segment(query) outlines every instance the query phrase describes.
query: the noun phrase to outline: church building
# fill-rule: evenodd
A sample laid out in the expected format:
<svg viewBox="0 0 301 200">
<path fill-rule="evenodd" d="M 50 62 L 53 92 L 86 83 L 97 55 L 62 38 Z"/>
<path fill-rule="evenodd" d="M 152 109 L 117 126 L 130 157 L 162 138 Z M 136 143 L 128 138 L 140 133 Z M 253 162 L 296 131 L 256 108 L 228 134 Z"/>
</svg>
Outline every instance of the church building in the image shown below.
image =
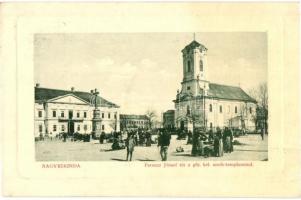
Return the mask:
<svg viewBox="0 0 301 200">
<path fill-rule="evenodd" d="M 175 104 L 175 122 L 176 128 L 191 130 L 194 128 L 206 128 L 207 130 L 211 128 L 215 130 L 217 127 L 222 128 L 227 127 L 225 126 L 236 128 L 244 128 L 250 131 L 255 130 L 254 116 L 256 115 L 256 101 L 252 98 L 242 89 L 236 86 L 231 86 L 213 83 L 208 78 L 208 70 L 210 70 L 207 63 L 207 48 L 203 45 L 194 40 L 182 50 L 183 62 L 183 79 L 181 83 L 182 89 L 177 91 L 176 99 L 173 101 Z"/>
</svg>

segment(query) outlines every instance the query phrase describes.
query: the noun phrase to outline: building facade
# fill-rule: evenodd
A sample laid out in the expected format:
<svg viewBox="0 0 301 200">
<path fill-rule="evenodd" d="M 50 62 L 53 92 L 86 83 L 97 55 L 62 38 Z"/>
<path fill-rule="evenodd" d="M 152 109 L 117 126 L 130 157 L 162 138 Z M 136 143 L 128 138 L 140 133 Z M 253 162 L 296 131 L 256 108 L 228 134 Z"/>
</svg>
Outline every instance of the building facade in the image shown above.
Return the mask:
<svg viewBox="0 0 301 200">
<path fill-rule="evenodd" d="M 207 51 L 206 47 L 196 41 L 193 41 L 182 50 L 183 62 L 183 79 L 181 83 L 182 89 L 177 91 L 176 99 L 174 100 L 175 106 L 175 126 L 178 128 L 191 130 L 194 128 L 199 128 L 214 129 L 218 127 L 222 128 L 226 126 L 236 128 L 244 128 L 253 131 L 255 128 L 254 116 L 256 115 L 256 101 L 252 98 L 244 91 L 240 87 L 211 83 L 208 78 Z"/>
<path fill-rule="evenodd" d="M 149 127 L 149 121 L 146 115 L 136 115 L 120 114 L 120 125 L 121 131 L 137 129 L 148 129 Z"/>
<path fill-rule="evenodd" d="M 175 110 L 169 110 L 163 113 L 163 128 L 170 129 L 174 129 L 175 127 Z"/>
<path fill-rule="evenodd" d="M 35 126 L 35 137 L 48 135 L 54 137 L 60 133 L 65 132 L 72 134 L 76 132 L 83 134 L 91 134 L 93 125 L 92 125 L 94 106 L 92 100 L 94 96 L 92 92 L 85 92 L 75 91 L 73 87 L 71 90 L 60 90 L 56 89 L 42 88 L 37 84 L 35 88 L 35 118 L 34 122 Z M 107 133 L 114 131 L 120 131 L 119 110 L 119 106 L 99 96 L 96 99 L 98 109 L 100 110 L 101 120 L 99 129 Z"/>
</svg>

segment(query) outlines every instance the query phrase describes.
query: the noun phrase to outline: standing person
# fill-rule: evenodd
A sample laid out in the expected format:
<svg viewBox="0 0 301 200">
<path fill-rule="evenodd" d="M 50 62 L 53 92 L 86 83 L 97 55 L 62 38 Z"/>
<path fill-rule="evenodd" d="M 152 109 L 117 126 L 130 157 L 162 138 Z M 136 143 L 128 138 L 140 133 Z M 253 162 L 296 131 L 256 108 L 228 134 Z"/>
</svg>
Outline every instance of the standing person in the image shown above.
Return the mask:
<svg viewBox="0 0 301 200">
<path fill-rule="evenodd" d="M 225 127 L 224 136 L 224 146 L 225 144 L 224 148 L 226 153 L 232 152 L 231 151 L 231 134 L 229 129 L 227 128 L 229 127 Z"/>
<path fill-rule="evenodd" d="M 63 132 L 63 142 L 66 142 L 67 137 L 67 133 L 65 132 Z"/>
<path fill-rule="evenodd" d="M 142 142 L 143 144 L 142 139 L 142 132 L 138 132 L 138 142 L 140 143 L 137 143 L 141 146 L 142 146 Z"/>
<path fill-rule="evenodd" d="M 219 154 L 219 138 L 217 134 L 215 134 L 214 139 L 214 155 L 217 157 L 221 156 Z"/>
<path fill-rule="evenodd" d="M 209 134 L 208 138 L 208 142 L 212 142 L 214 139 L 214 135 L 212 129 L 213 128 L 210 128 L 209 132 L 208 136 Z"/>
<path fill-rule="evenodd" d="M 199 155 L 200 145 L 200 134 L 197 132 L 196 131 L 193 135 L 192 144 L 192 148 L 191 155 L 193 156 L 197 156 Z"/>
<path fill-rule="evenodd" d="M 260 132 L 262 140 L 264 140 L 264 128 L 261 128 L 261 132 Z"/>
<path fill-rule="evenodd" d="M 132 161 L 132 155 L 134 150 L 135 144 L 136 146 L 135 140 L 133 134 L 129 134 L 127 140 L 126 139 L 127 154 L 126 160 Z"/>
<path fill-rule="evenodd" d="M 151 146 L 151 133 L 148 131 L 147 130 L 146 137 L 146 146 Z"/>
<path fill-rule="evenodd" d="M 204 156 L 204 149 L 205 145 L 204 147 L 204 141 L 208 140 L 207 139 L 207 137 L 204 130 L 200 133 L 199 146 L 199 155 Z"/>
<path fill-rule="evenodd" d="M 246 134 L 245 129 L 244 127 L 242 130 L 242 135 L 245 135 Z"/>
<path fill-rule="evenodd" d="M 103 130 L 100 135 L 99 140 L 100 144 L 103 144 L 104 142 L 105 137 L 105 133 Z"/>
<path fill-rule="evenodd" d="M 233 144 L 233 138 L 234 140 L 233 132 L 233 128 L 231 128 L 229 132 L 230 134 L 230 153 L 234 151 Z"/>
<path fill-rule="evenodd" d="M 135 144 L 138 144 L 138 131 L 131 131 L 130 135 L 131 134 L 135 135 L 134 136 Z"/>
<path fill-rule="evenodd" d="M 187 144 L 192 144 L 192 133 L 189 129 L 188 135 Z"/>
<path fill-rule="evenodd" d="M 40 133 L 39 138 L 40 136 L 40 141 L 44 140 L 42 133 Z"/>
<path fill-rule="evenodd" d="M 223 156 L 223 137 L 221 129 L 218 127 L 217 128 L 217 133 L 216 133 L 218 140 L 218 145 L 219 143 L 218 148 L 218 156 L 221 157 Z"/>
<path fill-rule="evenodd" d="M 169 134 L 164 130 L 162 134 L 159 136 L 158 145 L 159 147 L 160 145 L 160 153 L 162 160 L 162 161 L 166 161 L 167 160 L 168 148 L 170 144 L 171 135 Z"/>
</svg>

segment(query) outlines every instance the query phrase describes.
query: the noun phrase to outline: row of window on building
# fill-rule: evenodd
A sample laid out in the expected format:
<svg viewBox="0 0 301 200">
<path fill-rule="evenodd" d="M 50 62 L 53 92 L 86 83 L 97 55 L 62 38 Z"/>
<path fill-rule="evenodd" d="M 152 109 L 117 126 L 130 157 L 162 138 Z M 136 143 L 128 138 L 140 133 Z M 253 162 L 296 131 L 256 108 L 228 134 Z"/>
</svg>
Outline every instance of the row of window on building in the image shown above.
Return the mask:
<svg viewBox="0 0 301 200">
<path fill-rule="evenodd" d="M 38 117 L 41 118 L 43 117 L 43 113 L 42 110 L 39 110 L 38 113 Z M 52 117 L 56 118 L 57 116 L 57 112 L 58 111 L 54 110 L 52 112 Z M 60 116 L 61 118 L 65 118 L 65 112 L 63 111 L 61 111 Z M 83 113 L 83 118 L 87 118 L 87 113 L 85 110 Z M 77 118 L 80 118 L 81 117 L 80 112 L 77 112 L 76 115 Z M 69 118 L 73 117 L 73 112 L 70 112 L 69 114 Z M 108 120 L 109 119 L 111 118 L 111 113 L 107 113 Z M 117 119 L 117 115 L 118 114 L 114 113 L 114 119 Z M 102 113 L 102 118 L 105 118 L 105 113 Z M 70 114 L 71 113 L 72 113 L 71 116 Z"/>
<path fill-rule="evenodd" d="M 52 110 L 52 117 L 55 117 L 53 118 L 57 117 L 57 112 L 56 110 Z M 42 110 L 39 110 L 38 113 L 38 117 L 41 117 L 39 118 L 43 117 L 43 113 Z M 60 113 L 60 117 L 64 118 L 65 116 L 65 111 L 61 111 Z M 76 117 L 79 118 L 81 117 L 79 110 L 76 114 Z M 83 113 L 83 117 L 86 118 L 87 118 L 87 113 L 85 110 Z M 71 114 L 73 117 L 73 114 L 74 113 L 69 111 L 69 116 L 70 114 L 71 112 L 72 114 Z"/>
<path fill-rule="evenodd" d="M 147 124 L 147 121 L 125 121 L 126 124 Z"/>
<path fill-rule="evenodd" d="M 81 131 L 81 127 L 82 127 L 84 131 L 88 130 L 88 125 L 86 124 L 82 125 L 78 124 L 76 129 L 77 131 Z M 55 132 L 59 131 L 58 130 L 58 126 L 57 125 L 53 125 L 52 127 L 52 131 Z M 68 131 L 67 129 L 66 131 L 66 127 L 65 125 L 61 125 L 60 128 L 61 128 L 60 131 L 63 132 Z M 42 133 L 43 131 L 43 126 L 41 123 L 39 126 L 39 132 Z M 105 130 L 105 126 L 104 123 L 101 127 L 102 130 Z M 91 125 L 90 124 L 90 129 L 92 129 Z"/>
<path fill-rule="evenodd" d="M 209 112 L 213 112 L 213 108 L 212 104 L 209 104 Z M 221 104 L 219 107 L 219 112 L 222 113 L 223 113 L 223 107 Z M 190 114 L 190 108 L 188 104 L 187 109 L 187 114 Z M 235 106 L 234 111 L 236 113 L 238 113 L 238 109 L 237 106 Z M 249 107 L 249 113 L 252 114 L 252 107 Z M 230 106 L 228 106 L 228 113 L 230 113 Z"/>
<path fill-rule="evenodd" d="M 111 113 L 107 113 L 107 118 L 110 119 L 111 117 Z M 101 116 L 101 118 L 105 118 L 105 113 L 102 113 Z M 117 115 L 118 114 L 114 113 L 114 119 L 117 119 Z"/>
<path fill-rule="evenodd" d="M 211 103 L 209 106 L 209 112 L 212 112 L 213 111 L 213 107 Z M 221 104 L 219 107 L 219 112 L 222 113 L 223 113 L 223 107 Z M 238 109 L 237 106 L 235 106 L 234 111 L 236 113 L 238 113 Z M 249 113 L 252 114 L 252 107 L 249 107 Z M 228 113 L 230 113 L 230 106 L 228 106 Z"/>
</svg>

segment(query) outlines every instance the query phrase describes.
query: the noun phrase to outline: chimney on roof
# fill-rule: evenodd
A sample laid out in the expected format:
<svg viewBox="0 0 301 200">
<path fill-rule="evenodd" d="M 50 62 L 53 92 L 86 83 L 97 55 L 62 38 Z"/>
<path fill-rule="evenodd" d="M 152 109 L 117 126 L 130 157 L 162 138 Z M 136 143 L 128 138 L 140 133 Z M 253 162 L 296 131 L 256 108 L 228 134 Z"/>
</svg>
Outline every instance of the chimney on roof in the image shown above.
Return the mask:
<svg viewBox="0 0 301 200">
<path fill-rule="evenodd" d="M 37 82 L 35 87 L 38 88 L 40 87 L 40 84 L 38 83 Z"/>
<path fill-rule="evenodd" d="M 94 92 L 94 90 L 90 90 L 90 93 L 93 94 Z"/>
<path fill-rule="evenodd" d="M 71 87 L 71 91 L 74 92 L 75 88 L 73 87 Z"/>
</svg>

